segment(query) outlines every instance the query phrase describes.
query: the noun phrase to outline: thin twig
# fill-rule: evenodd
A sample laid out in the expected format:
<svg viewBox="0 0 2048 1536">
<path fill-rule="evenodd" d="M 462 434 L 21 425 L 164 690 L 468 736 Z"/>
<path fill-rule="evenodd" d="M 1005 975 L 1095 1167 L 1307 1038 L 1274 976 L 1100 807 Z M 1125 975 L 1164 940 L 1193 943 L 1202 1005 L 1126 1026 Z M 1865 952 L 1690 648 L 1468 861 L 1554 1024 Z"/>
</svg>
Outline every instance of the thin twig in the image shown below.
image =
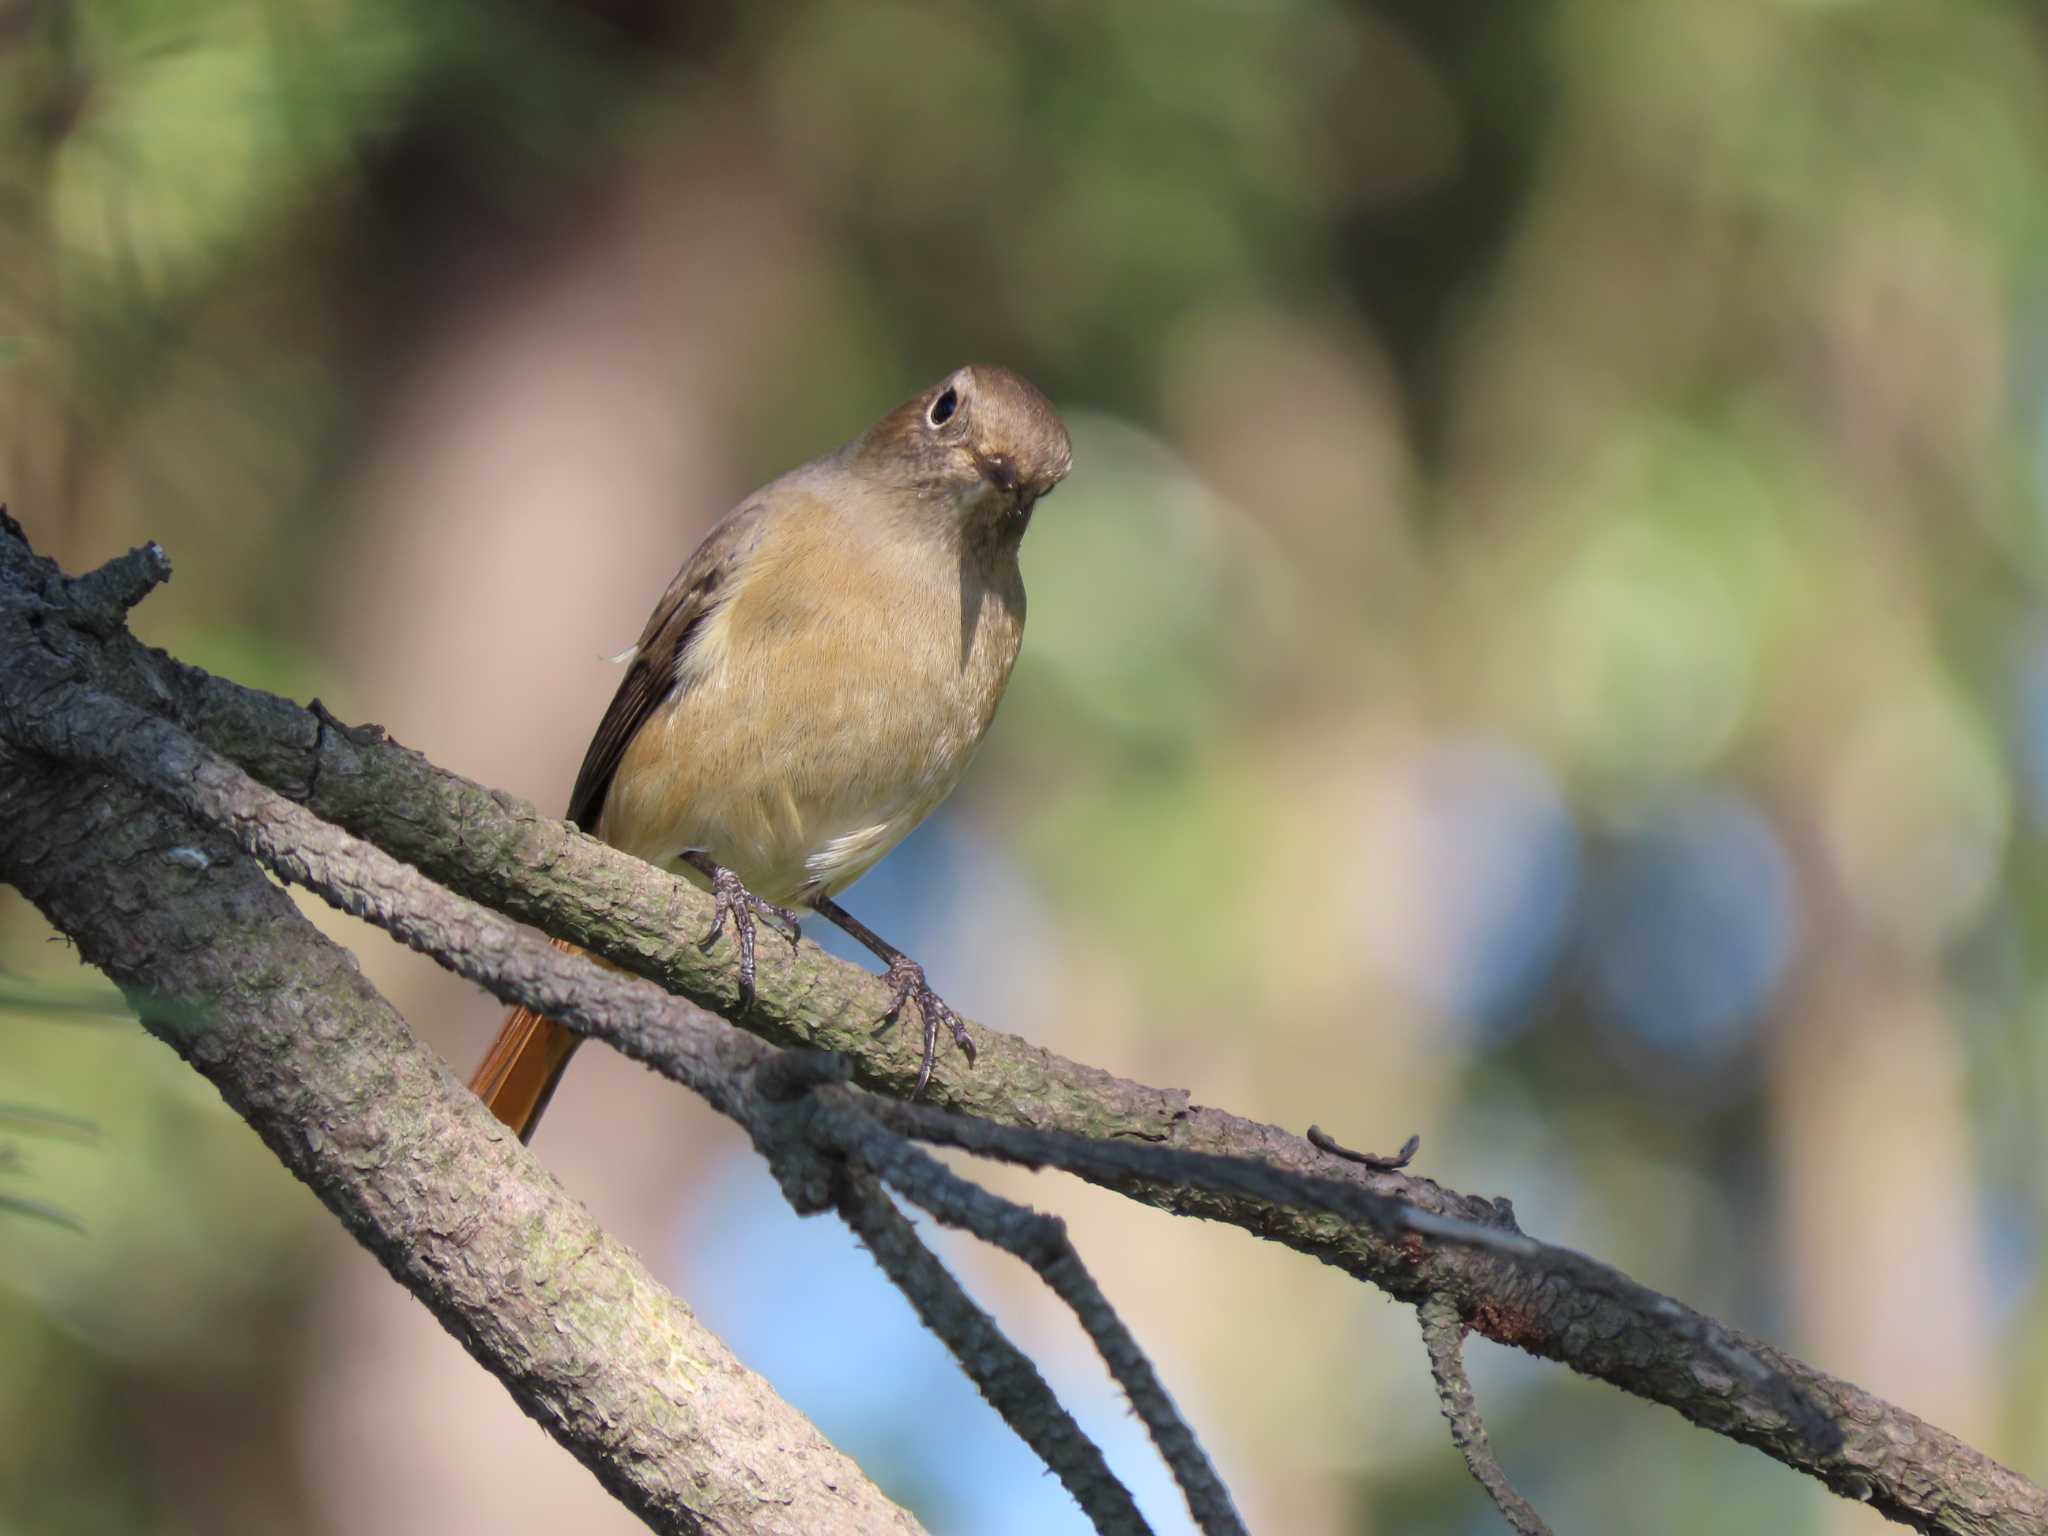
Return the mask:
<svg viewBox="0 0 2048 1536">
<path fill-rule="evenodd" d="M 1116 1187 L 1137 1178 L 1298 1209 L 1315 1209 L 1383 1231 L 1431 1239 L 1492 1253 L 1543 1280 L 1567 1280 L 1581 1296 L 1596 1296 L 1630 1314 L 1643 1326 L 1684 1336 L 1728 1371 L 1771 1397 L 1782 1414 L 1820 1455 L 1840 1454 L 1844 1437 L 1829 1405 L 1807 1387 L 1767 1363 L 1731 1331 L 1584 1255 L 1530 1238 L 1511 1225 L 1492 1227 L 1432 1213 L 1339 1179 L 1276 1169 L 1255 1160 L 1202 1154 L 1132 1142 L 1100 1142 L 1056 1132 L 995 1125 L 916 1104 L 881 1101 L 872 1109 L 876 1117 L 902 1134 L 1036 1169 L 1052 1167 Z"/>
<path fill-rule="evenodd" d="M 1133 1406 L 1174 1475 L 1204 1536 L 1245 1536 L 1245 1528 L 1219 1475 L 1164 1389 L 1150 1363 L 1082 1263 L 1062 1221 L 1003 1198 L 959 1176 L 929 1154 L 884 1130 L 869 1113 L 844 1111 L 823 1116 L 835 1144 L 849 1157 L 944 1223 L 970 1232 L 1022 1259 L 1069 1306 Z M 866 1104 L 842 1098 L 841 1105 Z"/>
<path fill-rule="evenodd" d="M 73 618 L 101 636 L 109 635 L 121 629 L 126 613 L 171 575 L 171 561 L 162 547 L 153 540 L 111 560 L 96 569 L 67 583 L 74 609 Z"/>
<path fill-rule="evenodd" d="M 999 1413 L 1058 1477 L 1103 1536 L 1149 1536 L 1150 1530 L 1125 1485 L 1112 1474 L 1100 1451 L 1065 1410 L 1030 1359 L 1014 1346 L 924 1243 L 872 1173 L 848 1172 L 842 1178 L 837 1210 L 931 1330 L 941 1339 Z"/>
<path fill-rule="evenodd" d="M 1318 1126 L 1311 1124 L 1306 1131 L 1306 1139 L 1315 1147 L 1338 1158 L 1358 1164 L 1374 1171 L 1393 1172 L 1407 1168 L 1419 1150 L 1421 1138 L 1419 1134 L 1411 1134 L 1396 1153 L 1391 1155 L 1366 1153 L 1351 1149 L 1338 1142 Z"/>
<path fill-rule="evenodd" d="M 1462 1357 L 1462 1343 L 1466 1329 L 1453 1304 L 1439 1297 L 1426 1300 L 1418 1309 L 1418 1317 L 1440 1405 L 1455 1443 L 1462 1453 L 1472 1475 L 1519 1536 L 1551 1536 L 1549 1529 L 1530 1504 L 1515 1490 L 1493 1454 Z"/>
</svg>

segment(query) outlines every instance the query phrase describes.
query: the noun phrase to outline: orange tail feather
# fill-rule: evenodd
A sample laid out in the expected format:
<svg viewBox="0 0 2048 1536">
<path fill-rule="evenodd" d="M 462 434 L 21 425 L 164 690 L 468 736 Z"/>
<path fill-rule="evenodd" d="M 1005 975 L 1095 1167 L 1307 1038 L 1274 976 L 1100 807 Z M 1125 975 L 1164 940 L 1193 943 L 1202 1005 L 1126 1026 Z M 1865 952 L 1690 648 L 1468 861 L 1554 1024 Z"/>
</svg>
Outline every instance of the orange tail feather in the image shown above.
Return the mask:
<svg viewBox="0 0 2048 1536">
<path fill-rule="evenodd" d="M 497 1118 L 515 1132 L 523 1143 L 529 1141 L 582 1036 L 522 1006 L 511 1009 L 496 1039 L 470 1080 L 470 1086 Z M 556 941 L 559 947 L 570 951 L 575 947 Z"/>
</svg>

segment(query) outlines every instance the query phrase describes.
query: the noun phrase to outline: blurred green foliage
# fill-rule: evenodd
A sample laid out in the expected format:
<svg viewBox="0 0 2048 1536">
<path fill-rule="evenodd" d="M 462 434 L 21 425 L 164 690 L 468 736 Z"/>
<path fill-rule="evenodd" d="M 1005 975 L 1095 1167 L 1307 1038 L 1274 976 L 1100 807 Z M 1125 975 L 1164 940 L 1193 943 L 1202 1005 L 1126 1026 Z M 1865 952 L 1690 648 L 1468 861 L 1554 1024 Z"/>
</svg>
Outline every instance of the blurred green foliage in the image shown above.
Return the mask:
<svg viewBox="0 0 2048 1536">
<path fill-rule="evenodd" d="M 155 536 L 179 568 L 140 619 L 151 640 L 230 676 L 374 717 L 437 716 L 425 678 L 506 648 L 495 611 L 450 586 L 544 514 L 542 591 L 630 500 L 578 433 L 594 417 L 670 417 L 698 482 L 739 490 L 835 442 L 941 369 L 977 357 L 1021 367 L 1069 411 L 1078 465 L 1026 545 L 1033 627 L 1005 714 L 964 797 L 1055 916 L 1068 990 L 1047 1035 L 1059 1048 L 1270 1120 L 1424 1133 L 1430 1173 L 1515 1199 L 1527 1222 L 1864 1380 L 2038 1476 L 2048 1464 L 2048 1163 L 2041 822 L 2047 808 L 2048 16 L 2021 0 L 1738 0 L 1716 5 L 1371 3 L 658 6 L 647 0 L 0 0 L 0 497 L 73 568 Z M 73 1214 L 80 1234 L 0 1216 L 0 1531 L 273 1530 L 337 1521 L 279 1405 L 311 1392 L 318 1215 L 190 1073 L 130 1030 L 70 1030 L 1 1010 L 0 1099 L 90 1119 L 96 1143 L 46 1142 L 3 1192 Z M 1485 1527 L 1385 1308 L 1289 1274 L 1236 1353 L 1207 1316 L 1135 1318 L 1180 1354 L 1270 1529 L 1425 1532 Z M 1871 1528 L 1787 1474 L 1548 1371 L 1507 1365 L 1481 1387 L 1509 1462 L 1560 1529 Z M 584 500 L 542 505 L 528 423 L 483 431 L 475 481 L 406 475 L 526 372 L 565 380 L 543 433 Z M 572 361 L 616 302 L 654 362 L 607 393 Z M 18 904 L 0 906 L 0 964 L 57 975 L 42 929 Z M 476 747 L 454 767 L 509 778 L 526 760 Z M 614 591 L 622 644 L 651 589 Z M 671 562 L 716 504 L 678 514 Z M 440 532 L 475 559 L 432 564 Z"/>
</svg>

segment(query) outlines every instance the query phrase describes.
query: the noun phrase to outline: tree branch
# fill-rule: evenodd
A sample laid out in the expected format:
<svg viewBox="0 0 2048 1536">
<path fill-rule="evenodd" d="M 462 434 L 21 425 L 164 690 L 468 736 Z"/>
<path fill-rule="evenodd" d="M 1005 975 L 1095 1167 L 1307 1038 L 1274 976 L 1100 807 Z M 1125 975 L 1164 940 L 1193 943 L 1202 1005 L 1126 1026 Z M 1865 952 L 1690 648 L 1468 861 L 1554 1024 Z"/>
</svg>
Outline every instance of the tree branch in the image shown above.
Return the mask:
<svg viewBox="0 0 2048 1536">
<path fill-rule="evenodd" d="M 870 1176 L 849 1175 L 843 1162 L 818 1157 L 841 1146 L 807 1134 L 817 1121 L 804 1097 L 811 1085 L 845 1076 L 843 1058 L 822 1071 L 816 1052 L 794 1061 L 645 983 L 609 974 L 587 960 L 527 936 L 504 919 L 445 892 L 384 852 L 320 821 L 198 745 L 174 725 L 96 690 L 66 681 L 61 661 L 26 655 L 12 687 L 0 688 L 0 736 L 50 757 L 107 770 L 227 834 L 276 873 L 309 888 L 512 1002 L 521 1002 L 594 1033 L 621 1032 L 658 1056 L 663 1069 L 748 1129 L 801 1214 L 835 1203 L 1003 1416 L 1043 1456 L 1103 1532 L 1143 1533 L 1148 1529 L 1128 1494 L 1031 1365 L 925 1249 Z M 1098 1295 L 1098 1332 L 1120 1346 L 1110 1363 L 1121 1379 L 1151 1387 L 1139 1404 L 1199 1508 L 1228 1510 L 1228 1499 L 1186 1425 L 1175 1415 L 1135 1345 Z M 892 1168 L 909 1150 L 855 1107 L 835 1121 L 835 1135 Z M 204 857 L 187 848 L 183 864 L 204 864 Z M 1242 1532 L 1234 1520 L 1204 1530 Z M 1049 1220 L 1011 1207 L 1029 1221 Z"/>
<path fill-rule="evenodd" d="M 1058 1476 L 1103 1536 L 1149 1536 L 1150 1529 L 1125 1486 L 1111 1472 L 1097 1447 L 1081 1432 L 1028 1357 L 1011 1343 L 923 1242 L 872 1173 L 844 1177 L 836 1209 L 893 1282 L 907 1295 L 921 1318 L 970 1373 L 999 1412 Z"/>
<path fill-rule="evenodd" d="M 824 1141 L 944 1223 L 972 1233 L 1024 1261 L 1069 1306 L 1137 1412 L 1183 1490 L 1203 1536 L 1245 1536 L 1245 1528 L 1228 1493 L 1129 1332 L 1088 1273 L 1059 1219 L 1038 1213 L 976 1186 L 885 1128 L 886 1106 L 876 1106 L 877 1113 L 851 1112 L 843 1100 L 822 1111 Z"/>
<path fill-rule="evenodd" d="M 1147 1530 L 1128 1494 L 1025 1357 L 966 1296 L 894 1211 L 874 1207 L 888 1198 L 857 1175 L 848 1190 L 843 1164 L 819 1165 L 817 1152 L 849 1156 L 950 1220 L 1016 1252 L 1018 1226 L 1040 1233 L 1053 1221 L 970 1186 L 895 1136 L 852 1100 L 829 1124 L 786 1110 L 815 1087 L 844 1076 L 844 1058 L 806 1052 L 793 1059 L 637 979 L 614 977 L 586 959 L 529 937 L 505 919 L 449 894 L 389 855 L 325 823 L 200 747 L 176 727 L 90 689 L 74 689 L 64 697 L 60 732 L 0 714 L 15 739 L 109 769 L 223 830 L 264 864 L 502 997 L 629 1048 L 748 1130 L 801 1215 L 825 1206 L 824 1188 L 840 1185 L 833 1202 L 1006 1420 L 1039 1453 L 1105 1533 Z M 1085 1322 L 1159 1443 L 1209 1536 L 1243 1536 L 1223 1487 L 1127 1332 L 1097 1292 Z M 1066 1248 L 1072 1267 L 1045 1274 L 1056 1293 L 1073 1296 L 1078 1259 Z M 961 1215 L 977 1196 L 1009 1219 L 1000 1223 Z"/>
<path fill-rule="evenodd" d="M 206 1075 L 274 1152 L 555 1438 L 657 1532 L 778 1535 L 917 1531 L 850 1461 L 749 1371 L 625 1249 L 609 1238 L 410 1032 L 343 952 L 306 923 L 284 893 L 222 836 L 168 812 L 132 785 L 25 756 L 0 744 L 0 877 L 16 885 L 126 990 L 144 1025 Z"/>
<path fill-rule="evenodd" d="M 1493 1454 L 1462 1357 L 1465 1324 L 1452 1306 L 1442 1298 L 1433 1298 L 1418 1307 L 1418 1318 L 1441 1408 L 1449 1424 L 1453 1441 L 1463 1455 L 1474 1479 L 1489 1496 L 1517 1536 L 1552 1536 L 1548 1527 L 1528 1502 L 1514 1489 Z"/>
<path fill-rule="evenodd" d="M 1123 1081 L 982 1027 L 983 1064 L 971 1074 L 946 1061 L 932 1086 L 938 1102 L 987 1117 L 983 1126 L 918 1105 L 878 1109 L 897 1130 L 999 1156 L 1063 1167 L 1170 1211 L 1232 1222 L 1326 1260 L 1410 1303 L 1447 1303 L 1476 1330 L 1668 1405 L 1920 1530 L 1983 1533 L 2048 1528 L 2048 1494 L 1918 1418 L 1576 1255 L 1522 1237 L 1507 1206 L 1326 1156 L 1291 1133 L 1188 1103 L 1186 1094 Z M 460 890 L 715 1008 L 736 1001 L 729 956 L 700 956 L 686 939 L 709 919 L 707 897 L 505 797 L 477 788 L 381 738 L 177 665 L 115 632 L 79 663 L 83 679 L 184 724 L 257 776 Z M 759 1009 L 746 1022 L 771 1040 L 847 1049 L 859 1082 L 900 1092 L 915 1078 L 916 1043 L 867 1036 L 887 1000 L 874 978 L 808 947 L 792 960 L 773 947 L 762 954 Z M 596 1032 L 647 1060 L 670 1043 L 638 1034 L 632 1019 Z M 27 553 L 10 527 L 0 527 L 0 592 Z M 1248 1158 L 1289 1179 L 1282 1195 L 1228 1166 Z M 1094 1138 L 1079 1152 L 1070 1134 L 1032 1142 L 1038 1126 Z M 1159 1163 L 1110 1157 L 1109 1152 L 1184 1154 Z M 1493 1229 L 1487 1246 L 1463 1241 L 1473 1224 Z M 1390 1201 L 1407 1214 L 1375 1223 Z"/>
<path fill-rule="evenodd" d="M 1104 1168 L 1079 1175 L 1171 1213 L 1227 1222 L 1324 1260 L 1412 1305 L 1439 1293 L 1453 1300 L 1474 1331 L 1670 1407 L 1697 1425 L 1745 1443 L 1918 1530 L 2021 1533 L 2048 1527 L 2048 1493 L 1906 1411 L 1639 1286 L 1640 1303 L 1622 1308 L 1572 1285 L 1547 1285 L 1473 1252 L 1433 1249 L 1319 1209 L 1296 1209 L 1252 1193 L 1232 1195 Z M 265 782 L 404 858 L 453 888 L 711 1007 L 737 996 L 726 956 L 702 956 L 687 939 L 709 920 L 708 900 L 693 889 L 509 798 L 438 769 L 373 728 L 342 730 L 288 703 L 152 656 L 146 658 L 196 732 Z M 1068 1130 L 1078 1136 L 1253 1159 L 1281 1171 L 1324 1176 L 1431 1213 L 1516 1232 L 1509 1203 L 1463 1195 L 1428 1181 L 1339 1162 L 1287 1130 L 1190 1102 L 1186 1091 L 1139 1085 L 976 1023 L 982 1056 L 972 1073 L 942 1063 L 932 1082 L 932 1102 L 1000 1125 Z M 794 960 L 776 945 L 761 952 L 758 1006 L 746 1023 L 765 1038 L 848 1053 L 857 1082 L 903 1094 L 915 1079 L 916 1049 L 869 1031 L 888 999 L 868 974 L 807 945 Z M 1839 1455 L 1822 1454 L 1760 1381 L 1794 1383 L 1846 1437 Z M 1719 1341 L 1694 1370 L 1698 1337 Z M 1729 1359 L 1757 1361 L 1757 1369 L 1731 1369 Z"/>
</svg>

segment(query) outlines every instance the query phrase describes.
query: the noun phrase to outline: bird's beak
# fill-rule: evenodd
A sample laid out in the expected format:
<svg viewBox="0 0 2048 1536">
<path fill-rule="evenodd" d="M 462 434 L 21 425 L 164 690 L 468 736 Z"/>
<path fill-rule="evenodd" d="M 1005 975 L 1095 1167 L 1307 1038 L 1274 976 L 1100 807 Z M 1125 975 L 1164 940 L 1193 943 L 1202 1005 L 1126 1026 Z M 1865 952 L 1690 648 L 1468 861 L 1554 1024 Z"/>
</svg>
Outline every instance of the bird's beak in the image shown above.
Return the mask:
<svg viewBox="0 0 2048 1536">
<path fill-rule="evenodd" d="M 974 456 L 978 468 L 983 476 L 1000 491 L 1007 493 L 1016 491 L 1019 484 L 1019 476 L 1014 460 L 1006 454 L 983 454 L 977 451 Z"/>
</svg>

